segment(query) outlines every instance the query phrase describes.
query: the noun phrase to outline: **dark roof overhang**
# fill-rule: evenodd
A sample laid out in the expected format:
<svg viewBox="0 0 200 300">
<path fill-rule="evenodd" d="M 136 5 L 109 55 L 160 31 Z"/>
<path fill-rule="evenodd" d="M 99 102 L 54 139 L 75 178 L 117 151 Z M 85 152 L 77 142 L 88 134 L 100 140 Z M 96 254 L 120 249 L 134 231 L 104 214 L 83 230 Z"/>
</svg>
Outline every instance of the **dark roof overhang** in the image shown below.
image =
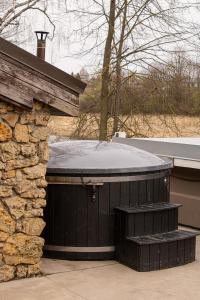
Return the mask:
<svg viewBox="0 0 200 300">
<path fill-rule="evenodd" d="M 86 87 L 86 83 L 85 83 L 74 77 L 61 70 L 47 62 L 37 57 L 21 48 L 6 40 L 2 38 L 0 38 L 0 53 L 1 53 L 19 62 L 20 63 L 25 65 L 50 79 L 66 87 L 74 92 L 78 94 L 82 93 Z"/>
<path fill-rule="evenodd" d="M 32 109 L 34 99 L 42 102 L 48 105 L 52 114 L 60 115 L 77 116 L 79 111 L 79 94 L 83 92 L 87 84 L 70 75 L 24 50 L 13 44 L 1 38 L 0 39 L 0 91 L 1 99 L 26 109 Z"/>
</svg>

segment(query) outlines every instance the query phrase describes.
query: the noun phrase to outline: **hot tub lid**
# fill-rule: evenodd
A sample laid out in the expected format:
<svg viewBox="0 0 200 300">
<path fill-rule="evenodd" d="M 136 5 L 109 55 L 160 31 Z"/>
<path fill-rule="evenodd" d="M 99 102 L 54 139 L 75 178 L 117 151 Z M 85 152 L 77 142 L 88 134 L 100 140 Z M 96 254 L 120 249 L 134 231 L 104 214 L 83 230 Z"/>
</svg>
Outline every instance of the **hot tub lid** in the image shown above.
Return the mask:
<svg viewBox="0 0 200 300">
<path fill-rule="evenodd" d="M 47 174 L 72 174 L 76 175 L 81 174 L 107 174 L 134 173 L 147 172 L 172 168 L 172 163 L 170 160 L 162 159 L 152 154 L 134 147 L 122 144 L 111 142 L 106 142 L 82 140 L 66 140 L 68 141 L 54 143 L 49 145 L 50 151 Z"/>
</svg>

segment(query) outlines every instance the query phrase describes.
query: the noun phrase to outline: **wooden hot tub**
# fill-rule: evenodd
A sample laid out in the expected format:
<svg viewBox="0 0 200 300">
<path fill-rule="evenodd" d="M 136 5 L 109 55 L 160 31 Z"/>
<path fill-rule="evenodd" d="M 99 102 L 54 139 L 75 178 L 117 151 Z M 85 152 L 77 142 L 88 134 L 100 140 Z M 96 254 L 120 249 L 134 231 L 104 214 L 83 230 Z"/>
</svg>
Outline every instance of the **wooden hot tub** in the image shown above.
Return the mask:
<svg viewBox="0 0 200 300">
<path fill-rule="evenodd" d="M 95 141 L 69 141 L 65 142 L 55 143 L 50 145 L 50 158 L 48 166 L 47 179 L 49 184 L 47 190 L 47 207 L 45 211 L 45 220 L 47 224 L 44 233 L 44 237 L 46 242 L 45 251 L 45 256 L 53 258 L 59 258 L 76 260 L 87 259 L 87 260 L 94 259 L 100 260 L 111 259 L 115 258 L 115 206 L 131 207 L 150 203 L 165 202 L 169 202 L 169 177 L 171 165 L 170 161 L 165 161 L 151 154 L 133 147 L 116 143 L 101 142 Z"/>
</svg>

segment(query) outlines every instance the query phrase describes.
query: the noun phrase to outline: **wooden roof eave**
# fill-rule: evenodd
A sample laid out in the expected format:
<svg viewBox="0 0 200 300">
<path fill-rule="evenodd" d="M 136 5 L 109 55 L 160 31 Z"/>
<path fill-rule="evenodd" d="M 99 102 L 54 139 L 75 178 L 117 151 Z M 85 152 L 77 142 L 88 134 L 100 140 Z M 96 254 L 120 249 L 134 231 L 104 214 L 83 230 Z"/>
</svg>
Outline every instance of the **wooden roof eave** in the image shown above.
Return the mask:
<svg viewBox="0 0 200 300">
<path fill-rule="evenodd" d="M 86 86 L 86 84 L 61 70 L 50 64 L 45 61 L 42 60 L 28 52 L 11 43 L 7 41 L 2 38 L 0 38 L 0 53 L 5 55 L 9 57 L 23 65 L 30 68 L 40 74 L 44 76 L 48 79 L 52 81 L 52 79 L 55 85 L 59 84 L 71 90 L 72 91 L 76 92 L 78 94 L 83 93 L 84 90 Z"/>
<path fill-rule="evenodd" d="M 15 102 L 19 105 L 30 108 L 32 108 L 33 98 L 46 104 L 53 108 L 53 110 L 63 112 L 65 115 L 76 116 L 78 115 L 79 108 L 78 95 L 76 96 L 72 94 L 67 91 L 60 88 L 47 81 L 43 78 L 38 78 L 37 74 L 33 73 L 34 74 L 30 73 L 30 70 L 26 68 L 22 68 L 18 65 L 12 64 L 11 60 L 7 61 L 1 53 L 0 56 L 0 91 L 1 95 Z"/>
</svg>

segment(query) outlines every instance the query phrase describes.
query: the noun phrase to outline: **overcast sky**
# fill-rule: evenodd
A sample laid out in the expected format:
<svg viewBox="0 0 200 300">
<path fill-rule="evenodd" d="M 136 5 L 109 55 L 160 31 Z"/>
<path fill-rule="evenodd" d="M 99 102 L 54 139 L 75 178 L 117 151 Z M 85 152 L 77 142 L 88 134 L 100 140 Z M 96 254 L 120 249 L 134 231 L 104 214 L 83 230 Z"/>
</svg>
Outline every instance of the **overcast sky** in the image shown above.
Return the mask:
<svg viewBox="0 0 200 300">
<path fill-rule="evenodd" d="M 86 68 L 90 73 L 94 71 L 94 64 L 98 69 L 98 63 L 95 56 L 91 54 L 82 56 L 82 46 L 84 41 L 78 42 L 82 38 L 80 34 L 78 35 L 74 34 L 70 35 L 73 31 L 79 28 L 80 20 L 76 19 L 77 17 L 65 13 L 64 1 L 56 1 L 57 5 L 56 3 L 53 7 L 49 6 L 49 12 L 53 22 L 56 26 L 53 40 L 51 39 L 53 32 L 53 28 L 46 17 L 44 17 L 41 13 L 34 11 L 30 11 L 24 15 L 23 20 L 25 31 L 20 31 L 16 39 L 17 42 L 21 41 L 19 46 L 24 48 L 30 52 L 34 54 L 36 53 L 36 38 L 34 32 L 36 30 L 44 30 L 50 32 L 50 37 L 47 41 L 47 51 L 46 60 L 51 63 L 69 73 L 75 73 L 79 72 L 82 67 Z M 91 37 L 86 43 L 85 48 L 91 47 L 94 37 Z M 82 0 L 79 0 L 78 2 L 87 3 Z M 76 53 L 80 53 L 80 55 L 75 55 Z M 80 21 L 84 24 L 84 20 Z M 68 8 L 74 8 L 72 6 Z"/>
<path fill-rule="evenodd" d="M 56 28 L 53 40 L 49 39 L 47 41 L 47 55 L 46 60 L 56 66 L 69 73 L 78 73 L 82 67 L 86 68 L 90 73 L 97 70 L 99 66 L 99 64 L 103 50 L 103 44 L 99 47 L 98 52 L 88 53 L 87 55 L 83 55 L 82 45 L 85 43 L 85 48 L 90 48 L 96 41 L 96 35 L 95 31 L 90 33 L 90 38 L 85 41 L 84 39 L 84 35 L 77 34 L 76 31 L 79 27 L 80 23 L 83 25 L 88 22 L 88 17 L 81 16 L 81 20 L 74 15 L 65 13 L 65 9 L 64 0 L 50 0 L 51 4 L 48 9 L 48 12 L 52 20 L 56 26 Z M 37 11 L 29 11 L 22 19 L 22 25 L 16 38 L 17 42 L 21 41 L 20 46 L 33 53 L 34 55 L 36 52 L 36 38 L 34 32 L 36 30 L 45 30 L 50 32 L 50 37 L 52 36 L 53 28 L 46 17 Z M 91 9 L 93 13 L 98 11 L 98 8 L 93 6 L 89 7 L 93 0 L 74 0 L 69 2 L 68 9 L 73 9 L 73 3 L 75 4 L 79 3 L 86 6 L 87 9 Z M 194 19 L 199 21 L 200 12 L 195 14 L 193 10 L 191 13 L 184 16 L 190 20 Z M 101 31 L 104 36 L 97 37 L 102 42 L 106 35 L 106 26 L 103 32 Z M 98 22 L 102 24 L 102 17 Z M 76 56 L 75 53 L 81 53 Z M 99 18 L 95 16 L 95 18 Z"/>
</svg>

